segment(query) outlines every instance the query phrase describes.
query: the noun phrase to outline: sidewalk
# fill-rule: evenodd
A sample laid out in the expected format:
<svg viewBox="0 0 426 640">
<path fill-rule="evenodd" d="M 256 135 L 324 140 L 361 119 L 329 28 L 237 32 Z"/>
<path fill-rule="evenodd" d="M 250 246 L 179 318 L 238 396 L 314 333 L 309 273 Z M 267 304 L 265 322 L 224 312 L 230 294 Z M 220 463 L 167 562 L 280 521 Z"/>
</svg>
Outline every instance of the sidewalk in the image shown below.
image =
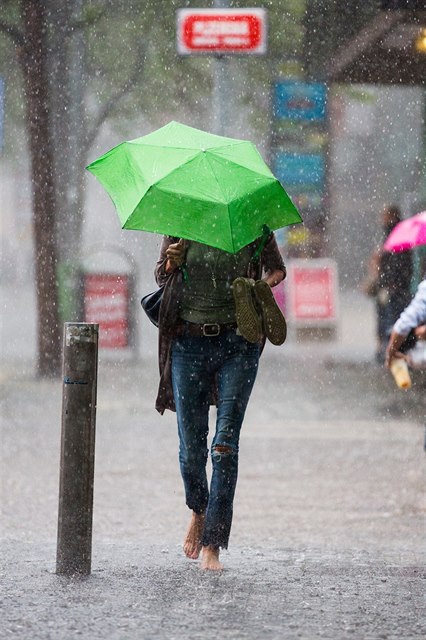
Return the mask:
<svg viewBox="0 0 426 640">
<path fill-rule="evenodd" d="M 239 480 L 229 552 L 222 553 L 226 570 L 219 575 L 205 574 L 182 554 L 181 545 L 188 518 L 178 469 L 175 416 L 169 412 L 162 417 L 153 410 L 156 377 L 152 368 L 135 363 L 102 363 L 99 370 L 92 576 L 86 579 L 68 579 L 54 575 L 60 429 L 61 383 L 38 382 L 29 377 L 4 384 L 2 450 L 3 509 L 2 518 L 2 626 L 5 636 L 23 640 L 67 640 L 75 636 L 91 640 L 187 640 L 244 639 L 288 640 L 326 638 L 337 640 L 408 640 L 425 637 L 424 566 L 424 458 L 421 423 L 407 413 L 395 417 L 387 401 L 394 390 L 386 385 L 379 405 L 369 378 L 360 379 L 358 367 L 301 365 L 292 359 L 284 365 L 272 355 L 263 361 L 242 434 Z"/>
<path fill-rule="evenodd" d="M 281 349 L 266 349 L 242 432 L 239 479 L 229 551 L 223 553 L 224 573 L 205 574 L 182 554 L 181 546 L 188 519 L 178 467 L 175 416 L 169 412 L 160 417 L 153 407 L 158 378 L 154 354 L 136 360 L 100 355 L 98 391 L 92 575 L 85 579 L 59 577 L 54 574 L 57 516 L 62 381 L 35 380 L 33 376 L 29 333 L 19 327 L 28 313 L 28 300 L 21 303 L 20 316 L 7 317 L 6 369 L 2 381 L 2 571 L 0 576 L 2 633 L 18 640 L 69 640 L 72 636 L 93 640 L 229 640 L 289 640 L 327 638 L 334 640 L 412 640 L 425 637 L 424 469 L 423 428 L 424 405 L 414 401 L 416 391 L 399 395 L 390 376 L 367 358 L 368 350 L 375 348 L 366 324 L 367 312 L 355 295 L 342 308 L 342 332 L 336 344 L 287 344 Z M 148 329 L 141 344 L 148 342 Z"/>
<path fill-rule="evenodd" d="M 357 291 L 342 291 L 339 297 L 339 309 L 336 338 L 328 340 L 305 340 L 297 339 L 296 332 L 290 325 L 288 342 L 285 346 L 285 356 L 303 357 L 314 350 L 318 357 L 333 362 L 358 363 L 358 364 L 374 362 L 374 356 L 376 347 L 375 336 L 375 326 L 376 322 L 374 304 L 369 298 Z"/>
</svg>

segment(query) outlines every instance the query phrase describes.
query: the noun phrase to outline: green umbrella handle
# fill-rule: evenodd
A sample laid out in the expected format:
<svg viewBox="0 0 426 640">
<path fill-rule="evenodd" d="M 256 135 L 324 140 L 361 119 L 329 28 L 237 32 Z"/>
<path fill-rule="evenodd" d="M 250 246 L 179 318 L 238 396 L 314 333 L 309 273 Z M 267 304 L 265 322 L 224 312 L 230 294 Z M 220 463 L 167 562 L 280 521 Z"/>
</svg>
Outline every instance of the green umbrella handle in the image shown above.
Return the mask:
<svg viewBox="0 0 426 640">
<path fill-rule="evenodd" d="M 262 228 L 262 233 L 261 240 L 256 250 L 253 255 L 252 259 L 255 263 L 259 261 L 260 256 L 262 252 L 271 233 L 271 231 L 269 227 L 265 224 L 264 224 Z"/>
</svg>

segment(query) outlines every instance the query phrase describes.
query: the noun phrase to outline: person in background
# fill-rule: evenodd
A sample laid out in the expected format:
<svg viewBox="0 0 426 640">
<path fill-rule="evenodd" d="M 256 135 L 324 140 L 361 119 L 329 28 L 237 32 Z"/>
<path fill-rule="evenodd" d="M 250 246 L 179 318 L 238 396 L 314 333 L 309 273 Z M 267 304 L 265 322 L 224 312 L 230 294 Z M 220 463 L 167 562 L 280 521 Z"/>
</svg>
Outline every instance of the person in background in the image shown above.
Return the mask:
<svg viewBox="0 0 426 640">
<path fill-rule="evenodd" d="M 385 365 L 390 369 L 391 361 L 395 358 L 405 358 L 409 364 L 415 364 L 410 362 L 410 351 L 406 354 L 402 352 L 408 335 L 414 333 L 416 340 L 426 340 L 426 277 L 418 286 L 416 294 L 412 301 L 404 310 L 394 325 L 386 348 Z M 426 452 L 426 423 L 425 425 L 423 448 Z M 422 362 L 420 368 L 426 366 L 426 362 Z M 416 363 L 416 367 L 420 364 Z"/>
<path fill-rule="evenodd" d="M 401 349 L 409 334 L 413 331 L 417 339 L 426 339 L 426 278 L 420 282 L 415 296 L 409 304 L 403 311 L 393 326 L 386 348 L 385 364 L 389 368 L 392 358 L 408 358 L 401 350 Z"/>
<path fill-rule="evenodd" d="M 410 250 L 398 253 L 388 252 L 381 248 L 373 253 L 370 260 L 367 280 L 364 285 L 364 290 L 367 295 L 375 298 L 376 304 L 376 330 L 377 340 L 376 359 L 378 363 L 383 364 L 385 357 L 386 347 L 394 324 L 411 299 L 412 259 Z M 381 214 L 381 218 L 384 241 L 392 230 L 401 220 L 400 209 L 396 205 L 385 206 Z"/>
</svg>

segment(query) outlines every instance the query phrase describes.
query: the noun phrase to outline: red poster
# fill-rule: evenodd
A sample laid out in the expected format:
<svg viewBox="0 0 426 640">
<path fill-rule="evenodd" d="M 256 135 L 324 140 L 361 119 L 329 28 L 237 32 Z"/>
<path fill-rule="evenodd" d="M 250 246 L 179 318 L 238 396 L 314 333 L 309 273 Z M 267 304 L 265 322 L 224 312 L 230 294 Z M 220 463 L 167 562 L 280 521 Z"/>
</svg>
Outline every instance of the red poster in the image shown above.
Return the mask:
<svg viewBox="0 0 426 640">
<path fill-rule="evenodd" d="M 129 275 L 101 274 L 86 274 L 84 278 L 84 296 L 85 322 L 99 324 L 99 346 L 106 348 L 123 348 L 129 346 Z"/>
<path fill-rule="evenodd" d="M 288 286 L 290 301 L 290 315 L 296 324 L 308 324 L 312 325 L 333 324 L 337 319 L 337 272 L 335 263 L 330 260 L 296 260 L 289 264 Z"/>
<path fill-rule="evenodd" d="M 272 288 L 272 292 L 274 296 L 276 302 L 284 316 L 286 313 L 285 288 L 285 281 L 282 281 L 277 285 Z"/>
</svg>

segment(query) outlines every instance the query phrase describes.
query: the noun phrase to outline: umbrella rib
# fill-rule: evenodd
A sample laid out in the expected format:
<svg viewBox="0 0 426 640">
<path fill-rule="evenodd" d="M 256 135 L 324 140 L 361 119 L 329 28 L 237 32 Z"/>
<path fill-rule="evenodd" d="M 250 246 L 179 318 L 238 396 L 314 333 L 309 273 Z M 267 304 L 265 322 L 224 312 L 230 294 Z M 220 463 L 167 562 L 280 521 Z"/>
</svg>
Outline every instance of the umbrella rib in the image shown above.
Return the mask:
<svg viewBox="0 0 426 640">
<path fill-rule="evenodd" d="M 279 182 L 275 176 L 271 175 L 265 175 L 248 168 L 243 165 L 236 162 L 232 160 L 227 159 L 216 156 L 216 159 L 236 166 L 243 167 L 249 171 L 253 174 L 260 177 L 264 180 L 268 179 L 272 182 Z M 216 174 L 209 157 L 209 153 L 207 153 L 206 156 L 210 166 L 219 188 L 222 193 L 229 212 L 229 207 L 231 203 L 227 201 L 226 194 L 224 194 L 223 190 L 219 181 Z M 228 214 L 228 222 L 229 226 L 230 236 L 232 240 L 232 246 L 234 250 L 235 248 L 233 230 L 230 216 Z M 254 187 L 252 191 L 256 191 L 258 189 Z M 214 153 L 215 149 L 208 150 Z M 250 191 L 245 194 L 250 196 Z M 231 146 L 230 144 L 225 146 Z"/>
<path fill-rule="evenodd" d="M 219 156 L 218 161 L 222 160 L 228 164 L 231 164 L 238 167 L 242 167 L 248 171 L 250 171 L 254 176 L 258 176 L 265 180 L 269 180 L 272 182 L 279 182 L 277 178 L 273 174 L 269 175 L 262 174 L 250 168 L 246 167 L 242 164 L 239 164 L 235 161 L 227 159 L 221 158 Z M 217 179 L 216 174 L 212 165 L 209 158 L 208 158 L 211 169 L 222 192 L 223 193 L 220 183 Z M 258 189 L 253 189 L 254 192 Z M 247 196 L 249 193 L 247 191 Z M 224 193 L 224 197 L 226 197 Z M 207 156 L 208 157 L 208 153 Z"/>
<path fill-rule="evenodd" d="M 178 167 L 171 169 L 171 171 L 160 178 L 159 181 L 170 175 L 178 168 L 180 168 L 197 157 L 200 153 L 204 153 L 202 149 L 191 147 L 181 147 L 177 145 L 174 145 L 169 148 L 173 148 L 182 150 L 193 151 L 194 155 L 186 160 Z M 261 173 L 249 167 L 247 167 L 243 164 L 238 163 L 232 159 L 224 158 L 225 161 L 232 164 L 246 168 L 253 173 L 267 179 L 276 180 L 275 176 L 269 174 L 269 168 L 268 170 L 268 174 Z M 221 149 L 227 149 L 231 147 L 239 146 L 248 142 L 243 140 L 232 144 L 221 145 L 220 147 L 214 147 L 206 148 L 206 152 L 213 153 Z M 128 144 L 157 148 L 163 146 L 159 144 L 158 145 L 150 143 L 138 143 L 134 141 L 129 141 Z M 157 184 L 158 180 L 152 184 Z"/>
<path fill-rule="evenodd" d="M 256 170 L 246 166 L 245 164 L 236 162 L 237 161 L 227 158 L 223 158 L 220 156 L 216 156 L 218 160 L 222 160 L 228 163 L 232 163 L 232 164 L 246 169 L 254 174 L 259 176 L 265 179 L 269 179 L 272 181 L 276 181 L 277 179 L 272 173 L 265 163 L 265 167 L 268 171 L 267 175 Z M 215 151 L 222 148 L 227 148 L 230 146 L 237 146 L 235 145 L 228 145 L 225 147 L 219 147 L 212 149 L 207 150 L 214 154 Z"/>
<path fill-rule="evenodd" d="M 157 180 L 150 185 L 151 186 L 156 186 L 160 182 L 166 178 L 171 175 L 176 171 L 181 169 L 182 167 L 191 162 L 199 155 L 200 151 L 201 150 L 193 150 L 197 152 L 190 158 L 189 158 L 183 162 L 178 166 L 173 168 L 167 173 L 162 176 Z"/>
<path fill-rule="evenodd" d="M 210 166 L 212 172 L 214 176 L 219 189 L 222 194 L 225 203 L 228 211 L 228 217 L 227 215 L 230 234 L 230 237 L 232 241 L 232 246 L 233 250 L 235 249 L 233 237 L 232 228 L 229 212 L 229 204 L 226 200 L 226 195 L 223 191 L 222 187 L 217 177 L 217 175 L 208 156 L 208 154 L 206 154 L 206 158 Z"/>
<path fill-rule="evenodd" d="M 164 190 L 164 187 L 160 183 L 166 178 L 170 176 L 175 172 L 181 170 L 185 166 L 197 159 L 201 154 L 204 155 L 204 153 L 199 149 L 196 154 L 190 158 L 189 158 L 183 162 L 178 166 L 173 168 L 173 169 L 151 184 L 149 188 L 153 187 L 157 187 Z M 213 174 L 218 185 L 220 191 L 224 197 L 223 191 L 217 178 L 216 174 L 213 170 L 209 161 L 210 166 Z M 223 204 L 226 204 L 226 200 L 224 198 L 223 202 L 221 200 L 217 200 Z"/>
</svg>

